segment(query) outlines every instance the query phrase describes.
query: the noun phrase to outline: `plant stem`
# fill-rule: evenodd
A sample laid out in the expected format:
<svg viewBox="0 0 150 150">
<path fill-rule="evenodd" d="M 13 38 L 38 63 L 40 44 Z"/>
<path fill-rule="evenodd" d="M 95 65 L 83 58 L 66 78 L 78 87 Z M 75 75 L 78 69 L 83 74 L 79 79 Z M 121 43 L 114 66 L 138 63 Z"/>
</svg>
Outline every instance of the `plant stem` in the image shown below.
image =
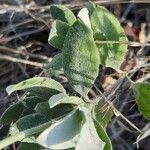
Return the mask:
<svg viewBox="0 0 150 150">
<path fill-rule="evenodd" d="M 33 57 L 39 59 L 47 61 L 49 58 L 46 56 L 39 55 L 33 54 L 23 50 L 18 50 L 8 47 L 4 46 L 0 46 L 0 51 L 5 51 L 6 52 L 7 51 L 12 53 L 19 54 L 25 56 Z"/>
<path fill-rule="evenodd" d="M 126 77 L 131 84 L 132 86 L 134 84 L 134 80 L 133 82 L 128 75 L 129 74 L 125 74 L 126 76 Z"/>
</svg>

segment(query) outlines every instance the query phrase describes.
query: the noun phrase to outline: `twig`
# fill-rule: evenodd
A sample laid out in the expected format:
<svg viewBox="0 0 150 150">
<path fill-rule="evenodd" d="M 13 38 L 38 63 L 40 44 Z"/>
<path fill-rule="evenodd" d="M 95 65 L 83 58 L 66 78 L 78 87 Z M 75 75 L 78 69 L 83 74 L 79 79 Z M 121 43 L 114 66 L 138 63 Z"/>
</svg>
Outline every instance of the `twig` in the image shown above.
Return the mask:
<svg viewBox="0 0 150 150">
<path fill-rule="evenodd" d="M 44 64 L 42 63 L 40 63 L 32 61 L 22 59 L 18 58 L 16 58 L 9 56 L 1 54 L 0 55 L 0 59 L 10 61 L 12 62 L 25 64 L 37 67 L 42 68 Z"/>
<path fill-rule="evenodd" d="M 137 54 L 138 56 L 142 55 L 143 48 L 144 49 L 147 45 L 148 43 L 149 45 L 150 39 L 150 32 L 147 37 L 145 42 L 138 52 Z"/>
<path fill-rule="evenodd" d="M 142 82 L 147 80 L 150 79 L 150 73 L 147 74 L 136 81 L 137 82 Z"/>
<path fill-rule="evenodd" d="M 48 57 L 46 56 L 38 55 L 30 53 L 26 51 L 20 50 L 22 51 L 18 50 L 15 50 L 15 49 L 3 46 L 0 46 L 0 50 L 5 51 L 12 52 L 10 53 L 20 54 L 26 56 L 28 56 L 40 59 L 47 60 L 48 60 Z"/>
<path fill-rule="evenodd" d="M 43 26 L 38 29 L 30 31 L 27 31 L 19 34 L 20 37 L 25 36 L 39 32 L 43 31 L 45 28 L 45 26 Z M 7 38 L 4 38 L 0 39 L 0 43 L 9 42 L 19 37 L 17 36 L 19 35 L 14 35 Z"/>
<path fill-rule="evenodd" d="M 34 20 L 32 19 L 26 19 L 26 20 L 22 22 L 16 23 L 13 24 L 13 28 L 14 28 L 25 25 L 26 24 L 34 22 Z M 11 27 L 9 24 L 8 26 L 1 29 L 0 32 L 1 33 L 5 33 L 6 31 L 9 32 L 13 29 Z M 41 18 L 45 19 L 46 18 L 50 18 L 50 15 L 48 14 L 44 14 L 46 15 L 42 15 Z"/>
</svg>

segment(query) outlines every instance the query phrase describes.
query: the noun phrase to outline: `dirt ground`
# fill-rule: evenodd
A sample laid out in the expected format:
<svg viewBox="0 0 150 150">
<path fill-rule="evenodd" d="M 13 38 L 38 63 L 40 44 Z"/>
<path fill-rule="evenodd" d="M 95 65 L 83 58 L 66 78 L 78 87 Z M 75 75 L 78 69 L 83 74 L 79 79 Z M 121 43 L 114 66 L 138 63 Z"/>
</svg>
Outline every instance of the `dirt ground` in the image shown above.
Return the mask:
<svg viewBox="0 0 150 150">
<path fill-rule="evenodd" d="M 47 42 L 48 37 L 52 22 L 53 22 L 49 12 L 49 6 L 54 3 L 65 5 L 74 11 L 75 15 L 82 6 L 88 1 L 84 0 L 52 0 L 54 1 L 46 0 L 0 0 L 0 116 L 4 111 L 4 110 L 17 101 L 15 95 L 10 96 L 8 97 L 5 90 L 7 86 L 31 77 L 38 75 L 42 72 L 41 66 L 58 53 L 58 50 L 50 46 Z M 135 3 L 123 0 L 114 0 L 110 1 L 106 0 L 96 0 L 95 3 L 105 6 L 119 19 L 128 37 L 129 41 L 135 41 L 143 43 L 143 42 L 147 41 L 147 46 L 141 47 L 135 47 L 129 46 L 126 57 L 121 66 L 122 71 L 131 71 L 131 79 L 135 81 L 150 81 L 150 69 L 148 65 L 150 61 L 150 45 L 148 45 L 150 38 L 150 0 L 136 1 Z M 135 125 L 141 130 L 149 127 L 149 121 L 143 118 L 137 109 L 133 92 L 126 78 L 121 80 L 119 87 L 114 94 L 115 100 L 115 105 L 118 110 Z M 113 147 L 114 150 L 136 150 L 137 148 L 136 139 L 139 133 L 134 129 L 120 117 L 114 117 L 108 127 L 107 132 L 112 141 Z M 121 74 L 111 68 L 107 68 L 100 66 L 100 74 L 95 83 L 101 91 L 109 95 L 113 86 L 116 82 L 120 80 Z M 150 150 L 150 138 L 148 138 L 139 143 L 140 150 Z M 9 127 L 0 127 L 0 137 L 3 137 Z M 63 83 L 63 77 L 54 77 Z M 145 64 L 145 67 L 137 68 L 141 64 Z M 96 94 L 93 87 L 91 93 Z M 15 150 L 14 145 L 9 149 Z"/>
</svg>

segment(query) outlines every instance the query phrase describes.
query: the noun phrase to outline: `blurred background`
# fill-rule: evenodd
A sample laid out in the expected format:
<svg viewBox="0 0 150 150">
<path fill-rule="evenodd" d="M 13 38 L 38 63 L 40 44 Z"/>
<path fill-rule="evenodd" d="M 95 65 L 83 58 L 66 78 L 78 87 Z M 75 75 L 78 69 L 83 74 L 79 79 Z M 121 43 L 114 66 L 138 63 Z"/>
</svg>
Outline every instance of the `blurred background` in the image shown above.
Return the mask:
<svg viewBox="0 0 150 150">
<path fill-rule="evenodd" d="M 42 66 L 59 51 L 50 46 L 47 42 L 51 25 L 53 21 L 50 15 L 49 10 L 50 5 L 55 4 L 62 4 L 67 6 L 76 14 L 85 4 L 88 0 L 0 0 L 0 116 L 4 111 L 4 110 L 17 101 L 15 96 L 8 96 L 5 89 L 9 85 L 14 84 L 25 79 L 38 75 L 42 72 Z M 145 41 L 149 42 L 150 22 L 150 1 L 148 0 L 134 1 L 118 0 L 94 0 L 95 3 L 106 7 L 119 19 L 129 40 L 143 43 Z M 107 129 L 109 135 L 112 141 L 114 150 L 137 150 L 137 145 L 135 143 L 138 133 L 122 120 L 119 118 L 114 118 Z M 120 88 L 120 92 L 118 95 L 118 101 L 116 102 L 116 106 L 121 113 L 141 129 L 149 128 L 149 122 L 140 115 L 135 104 L 132 90 L 131 90 L 128 82 L 123 82 Z M 142 56 L 140 59 L 136 57 L 141 47 L 133 47 L 129 46 L 126 58 L 121 66 L 122 71 L 129 71 L 144 62 L 149 63 L 150 47 L 146 46 L 141 49 Z M 103 92 L 107 91 L 119 78 L 120 74 L 113 69 L 101 67 L 101 73 L 96 82 L 100 90 Z M 133 80 L 139 80 L 150 73 L 150 67 L 145 67 L 136 71 L 133 77 Z M 146 150 L 150 150 L 150 139 L 148 138 L 139 143 L 140 149 Z M 9 127 L 0 127 L 0 139 L 7 133 Z M 11 146 L 10 149 L 15 150 L 15 146 Z M 145 81 L 150 81 L 148 76 Z"/>
</svg>

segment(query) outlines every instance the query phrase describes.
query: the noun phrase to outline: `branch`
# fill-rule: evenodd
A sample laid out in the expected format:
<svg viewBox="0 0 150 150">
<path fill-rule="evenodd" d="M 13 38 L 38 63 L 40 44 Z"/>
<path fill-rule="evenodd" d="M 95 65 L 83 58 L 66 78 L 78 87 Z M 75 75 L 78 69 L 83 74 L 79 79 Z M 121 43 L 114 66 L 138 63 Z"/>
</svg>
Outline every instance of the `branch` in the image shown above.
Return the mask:
<svg viewBox="0 0 150 150">
<path fill-rule="evenodd" d="M 22 59 L 18 58 L 16 58 L 9 56 L 1 54 L 0 55 L 0 59 L 10 61 L 12 62 L 25 64 L 37 67 L 42 68 L 44 65 L 44 63 L 40 63 L 32 61 Z"/>
<path fill-rule="evenodd" d="M 46 56 L 39 55 L 33 54 L 23 50 L 19 51 L 21 50 L 15 50 L 15 49 L 3 46 L 0 46 L 0 50 L 5 51 L 7 51 L 12 53 L 19 54 L 26 56 L 32 57 L 44 60 L 48 60 L 48 57 Z"/>
</svg>

